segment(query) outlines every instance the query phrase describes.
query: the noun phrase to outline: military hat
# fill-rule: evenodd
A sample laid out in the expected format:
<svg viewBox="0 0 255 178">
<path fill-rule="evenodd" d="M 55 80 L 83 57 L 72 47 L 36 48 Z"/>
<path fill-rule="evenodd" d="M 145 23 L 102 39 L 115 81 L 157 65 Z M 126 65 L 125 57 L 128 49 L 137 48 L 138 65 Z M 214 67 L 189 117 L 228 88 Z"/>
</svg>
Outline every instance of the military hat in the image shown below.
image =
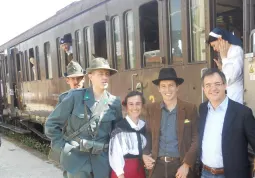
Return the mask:
<svg viewBox="0 0 255 178">
<path fill-rule="evenodd" d="M 77 77 L 84 76 L 85 74 L 85 72 L 78 62 L 72 61 L 71 60 L 67 66 L 67 72 L 64 73 L 64 76 L 67 77 Z"/>
<path fill-rule="evenodd" d="M 107 60 L 103 58 L 99 57 L 94 59 L 93 59 L 90 64 L 89 68 L 86 69 L 87 74 L 92 72 L 92 71 L 101 69 L 105 69 L 110 71 L 110 75 L 112 75 L 118 72 L 116 69 L 111 68 Z"/>
</svg>

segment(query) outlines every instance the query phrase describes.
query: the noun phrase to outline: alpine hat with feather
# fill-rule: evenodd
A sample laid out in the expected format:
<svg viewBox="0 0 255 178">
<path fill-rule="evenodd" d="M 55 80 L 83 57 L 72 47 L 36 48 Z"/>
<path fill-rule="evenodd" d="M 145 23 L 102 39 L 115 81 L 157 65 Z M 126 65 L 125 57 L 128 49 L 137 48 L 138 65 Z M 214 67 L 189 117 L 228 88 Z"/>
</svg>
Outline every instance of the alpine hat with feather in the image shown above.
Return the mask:
<svg viewBox="0 0 255 178">
<path fill-rule="evenodd" d="M 111 68 L 107 60 L 103 58 L 99 57 L 98 57 L 94 59 L 93 58 L 90 64 L 89 68 L 86 69 L 87 74 L 88 74 L 95 70 L 103 69 L 108 70 L 110 71 L 110 75 L 112 75 L 118 72 L 116 69 Z"/>
</svg>

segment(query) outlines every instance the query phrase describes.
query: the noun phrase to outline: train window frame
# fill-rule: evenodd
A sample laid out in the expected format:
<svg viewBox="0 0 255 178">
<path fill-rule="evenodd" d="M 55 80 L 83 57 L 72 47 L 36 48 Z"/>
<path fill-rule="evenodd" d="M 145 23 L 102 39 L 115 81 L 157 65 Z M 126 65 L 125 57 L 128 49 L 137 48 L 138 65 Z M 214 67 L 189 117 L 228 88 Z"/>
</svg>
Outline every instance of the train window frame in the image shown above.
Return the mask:
<svg viewBox="0 0 255 178">
<path fill-rule="evenodd" d="M 26 70 L 25 59 L 24 52 L 22 51 L 20 52 L 21 58 L 22 63 L 21 61 L 22 69 L 22 80 L 23 82 L 27 81 L 26 76 Z"/>
<path fill-rule="evenodd" d="M 91 43 L 91 30 L 89 26 L 87 26 L 83 28 L 83 34 L 84 50 L 84 56 L 85 64 L 85 68 L 88 68 L 91 60 L 92 55 L 91 46 L 92 48 Z"/>
<path fill-rule="evenodd" d="M 181 52 L 181 55 L 174 55 L 173 52 L 175 50 L 173 47 L 173 40 L 172 40 L 175 36 L 173 35 L 173 31 L 172 26 L 177 26 L 172 24 L 174 17 L 173 19 L 172 14 L 176 13 L 177 15 L 178 10 L 174 12 L 172 12 L 172 0 L 168 0 L 168 5 L 167 3 L 168 9 L 168 18 L 167 16 L 168 22 L 168 27 L 169 51 L 169 58 L 168 63 L 169 65 L 184 64 L 185 62 L 185 53 L 186 53 L 184 44 L 185 42 L 185 40 L 183 39 L 185 32 L 186 28 L 183 23 L 183 14 L 185 14 L 182 5 L 183 1 L 179 0 L 175 0 L 179 3 L 180 3 L 180 17 L 178 18 L 182 19 L 178 21 L 180 21 L 180 40 L 178 40 L 177 44 Z"/>
<path fill-rule="evenodd" d="M 160 44 L 160 33 L 159 22 L 160 24 L 159 17 L 159 3 L 156 1 L 150 1 L 140 5 L 138 12 L 139 16 L 140 38 L 141 58 L 141 62 L 142 68 L 153 68 L 162 67 L 164 64 L 162 62 Z M 144 24 L 142 23 L 144 19 L 143 18 L 145 17 L 144 14 L 148 8 L 149 4 L 150 5 L 154 3 L 156 3 L 156 9 L 157 19 L 156 17 L 157 27 L 157 37 L 155 36 L 156 37 L 158 42 L 157 46 L 157 50 L 156 48 L 152 50 L 146 50 L 147 45 L 148 46 L 152 47 L 152 45 L 149 45 L 148 38 L 149 36 L 153 36 L 151 35 L 144 36 L 146 35 L 144 35 L 147 30 L 143 28 L 144 26 Z M 147 59 L 151 59 L 152 62 L 156 60 L 157 61 L 159 61 L 154 64 L 149 65 L 150 61 Z M 155 7 L 155 6 L 151 6 L 154 7 Z"/>
<path fill-rule="evenodd" d="M 81 48 L 82 50 L 82 38 L 81 34 L 82 35 L 80 30 L 79 29 L 75 31 L 75 47 L 76 51 L 75 49 L 76 55 L 76 59 L 79 64 L 81 64 L 82 53 Z"/>
<path fill-rule="evenodd" d="M 26 71 L 25 69 L 26 75 L 26 80 L 27 82 L 31 81 L 30 78 L 29 67 L 29 63 L 27 50 L 25 50 L 24 55 L 25 67 Z"/>
<path fill-rule="evenodd" d="M 108 34 L 107 31 L 108 25 L 106 20 L 102 20 L 95 22 L 93 25 L 93 34 L 94 40 L 93 38 L 94 46 L 94 52 L 95 57 L 102 57 L 106 59 L 108 59 L 108 51 L 107 38 Z M 101 40 L 104 39 L 105 39 L 105 41 Z M 97 44 L 101 44 L 100 46 Z"/>
<path fill-rule="evenodd" d="M 21 60 L 20 55 L 20 53 L 19 52 L 15 54 L 16 56 L 15 60 L 16 59 L 15 63 L 16 65 L 15 66 L 17 74 L 19 72 L 21 72 L 21 63 L 20 58 Z"/>
<path fill-rule="evenodd" d="M 15 65 L 16 81 L 20 82 L 20 77 L 22 76 L 21 63 L 20 52 L 16 52 L 18 53 L 15 53 L 15 63 L 14 61 Z"/>
<path fill-rule="evenodd" d="M 188 36 L 191 45 L 190 52 L 190 56 L 188 62 L 189 64 L 198 63 L 206 63 L 206 51 L 207 47 L 206 40 L 206 24 L 205 20 L 207 20 L 204 18 L 206 13 L 205 10 L 206 2 L 202 2 L 205 4 L 203 4 L 204 8 L 200 8 L 201 5 L 199 4 L 194 6 L 199 6 L 199 9 L 202 9 L 204 14 L 205 15 L 197 15 L 198 17 L 202 17 L 202 16 L 204 17 L 199 20 L 204 20 L 204 24 L 203 22 L 204 27 L 202 31 L 204 35 L 204 42 L 199 44 L 205 45 L 203 51 L 202 49 L 196 50 L 201 52 L 200 53 L 201 56 L 203 55 L 204 57 L 205 58 L 201 57 L 200 56 L 200 60 L 196 60 L 195 58 L 196 58 L 194 54 L 194 50 L 198 47 L 200 48 L 202 46 L 200 45 L 194 45 L 194 36 L 192 35 L 193 33 L 193 25 L 192 14 L 190 13 L 194 12 L 192 10 L 192 2 L 190 2 L 195 0 L 188 0 L 188 16 L 189 34 L 189 38 Z M 199 35 L 197 36 L 201 36 L 203 35 Z"/>
<path fill-rule="evenodd" d="M 8 74 L 9 74 L 8 61 L 8 60 L 7 56 L 4 56 L 5 69 L 6 77 L 7 75 Z"/>
<path fill-rule="evenodd" d="M 30 58 L 34 58 L 34 59 L 35 60 L 35 56 L 34 48 L 29 48 L 28 52 L 29 54 L 28 61 L 29 65 L 30 77 L 31 81 L 35 81 L 36 79 L 36 68 L 34 66 L 37 64 L 34 62 L 36 61 L 30 61 L 33 60 Z"/>
<path fill-rule="evenodd" d="M 111 29 L 112 47 L 112 59 L 114 68 L 118 70 L 118 71 L 122 71 L 123 69 L 123 64 L 122 47 L 122 41 L 123 41 L 121 33 L 121 20 L 120 16 L 116 15 L 111 18 Z M 119 42 L 119 45 L 117 45 L 116 36 L 116 30 L 117 29 Z M 116 28 L 114 21 L 116 21 L 114 20 L 118 19 L 118 27 Z M 118 51 L 121 54 L 117 55 Z M 119 56 L 119 60 L 118 58 Z"/>
<path fill-rule="evenodd" d="M 44 43 L 44 51 L 45 65 L 46 79 L 51 79 L 49 80 L 53 79 L 53 72 L 52 68 L 53 70 L 52 65 L 53 63 L 52 62 L 51 49 L 50 42 L 48 41 Z M 47 46 L 49 46 L 48 48 L 47 50 Z M 50 58 L 50 62 L 49 60 Z"/>
<path fill-rule="evenodd" d="M 4 69 L 4 76 L 6 84 L 8 81 L 9 83 L 9 78 L 10 78 L 9 74 L 8 63 L 7 55 L 4 55 L 3 61 Z"/>
<path fill-rule="evenodd" d="M 124 32 L 125 36 L 124 40 L 125 44 L 125 69 L 128 70 L 134 70 L 138 68 L 137 65 L 136 52 L 135 47 L 136 49 L 135 40 L 135 25 L 134 12 L 132 10 L 129 10 L 125 11 L 123 16 L 124 18 Z M 133 45 L 134 43 L 133 47 L 134 67 L 131 68 L 130 65 L 129 53 L 130 49 L 129 48 L 128 35 L 127 19 L 127 15 L 130 13 L 132 13 L 133 27 L 133 36 L 132 34 L 133 40 Z"/>
<path fill-rule="evenodd" d="M 37 67 L 36 68 L 37 80 L 41 80 L 41 76 L 40 63 L 40 62 L 39 47 L 37 46 L 35 46 L 35 50 L 36 64 Z"/>
<path fill-rule="evenodd" d="M 61 40 L 60 37 L 57 37 L 56 40 L 57 57 L 58 72 L 58 76 L 59 78 L 63 77 L 63 73 L 64 73 L 63 71 L 62 60 L 63 62 L 61 53 L 60 40 Z"/>
</svg>

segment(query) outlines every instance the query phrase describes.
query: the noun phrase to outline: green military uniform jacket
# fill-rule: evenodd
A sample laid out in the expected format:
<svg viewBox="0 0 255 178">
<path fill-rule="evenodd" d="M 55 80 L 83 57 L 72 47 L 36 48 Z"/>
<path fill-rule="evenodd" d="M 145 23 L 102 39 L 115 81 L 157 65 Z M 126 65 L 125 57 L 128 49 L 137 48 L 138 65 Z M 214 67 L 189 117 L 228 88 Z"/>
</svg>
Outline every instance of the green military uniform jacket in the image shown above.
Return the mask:
<svg viewBox="0 0 255 178">
<path fill-rule="evenodd" d="M 110 169 L 108 158 L 108 152 L 103 152 L 96 155 L 92 155 L 91 153 L 80 151 L 79 144 L 74 140 L 68 142 L 64 140 L 62 130 L 66 123 L 67 122 L 66 130 L 65 134 L 69 135 L 80 128 L 85 123 L 89 121 L 92 114 L 93 107 L 95 106 L 95 101 L 93 92 L 91 88 L 83 88 L 69 91 L 67 96 L 65 96 L 61 103 L 59 103 L 55 109 L 50 115 L 47 120 L 45 124 L 45 133 L 47 137 L 51 139 L 52 145 L 52 149 L 56 151 L 61 152 L 60 161 L 61 164 L 65 170 L 71 173 L 76 173 L 80 171 L 84 171 L 84 168 L 93 170 L 94 178 L 101 178 L 108 177 Z M 103 99 L 104 99 L 105 105 L 102 109 L 100 116 L 101 121 L 98 127 L 97 135 L 93 138 L 87 130 L 86 130 L 79 134 L 79 139 L 92 140 L 98 142 L 105 143 L 109 143 L 109 137 L 112 130 L 113 124 L 122 118 L 121 104 L 121 100 L 107 92 L 106 92 Z M 87 108 L 88 119 L 84 119 L 84 104 Z M 95 125 L 93 122 L 91 125 Z"/>
<path fill-rule="evenodd" d="M 60 95 L 59 94 L 58 102 L 56 106 L 59 105 L 68 94 L 70 90 L 69 90 L 65 92 Z"/>
</svg>

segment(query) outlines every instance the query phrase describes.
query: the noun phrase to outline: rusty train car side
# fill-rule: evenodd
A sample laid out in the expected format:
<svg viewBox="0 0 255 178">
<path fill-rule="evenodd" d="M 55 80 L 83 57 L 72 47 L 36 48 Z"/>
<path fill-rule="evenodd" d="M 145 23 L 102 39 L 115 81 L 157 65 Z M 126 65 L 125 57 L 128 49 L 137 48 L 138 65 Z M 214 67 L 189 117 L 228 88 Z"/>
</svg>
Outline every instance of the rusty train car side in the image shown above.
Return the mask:
<svg viewBox="0 0 255 178">
<path fill-rule="evenodd" d="M 55 106 L 59 94 L 69 89 L 63 78 L 66 64 L 66 57 L 59 47 L 59 38 L 70 33 L 73 39 L 72 45 L 75 59 L 85 68 L 88 66 L 93 54 L 107 58 L 114 68 L 120 72 L 112 77 L 109 90 L 114 94 L 123 98 L 128 91 L 136 89 L 143 92 L 148 102 L 154 102 L 160 99 L 157 89 L 151 82 L 157 75 L 161 67 L 174 67 L 179 75 L 186 80 L 180 89 L 180 97 L 193 103 L 200 104 L 204 99 L 200 81 L 200 76 L 204 69 L 213 66 L 213 54 L 205 41 L 210 29 L 216 26 L 235 30 L 236 33 L 243 37 L 245 46 L 247 42 L 247 34 L 243 33 L 243 7 L 247 7 L 245 3 L 239 0 L 215 0 L 211 1 L 183 0 L 95 0 L 91 1 L 81 0 L 70 5 L 59 11 L 52 17 L 25 32 L 6 43 L 0 46 L 1 95 L 4 100 L 5 107 L 4 114 L 20 119 L 36 132 L 39 131 L 43 132 L 43 126 L 46 119 Z M 34 67 L 29 60 L 32 56 L 36 60 Z M 231 24 L 228 19 L 232 19 Z"/>
</svg>

